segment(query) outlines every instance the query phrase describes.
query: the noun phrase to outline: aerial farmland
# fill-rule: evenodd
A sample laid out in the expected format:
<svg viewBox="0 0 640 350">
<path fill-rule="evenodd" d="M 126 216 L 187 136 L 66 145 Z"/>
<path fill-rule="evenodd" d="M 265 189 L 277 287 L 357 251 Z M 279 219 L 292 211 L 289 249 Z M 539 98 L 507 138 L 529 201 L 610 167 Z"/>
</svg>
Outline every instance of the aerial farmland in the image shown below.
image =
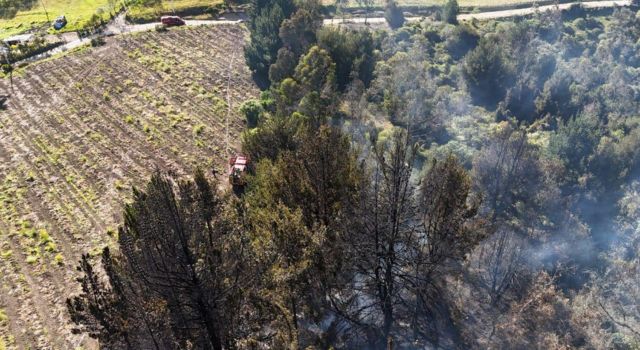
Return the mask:
<svg viewBox="0 0 640 350">
<path fill-rule="evenodd" d="M 67 349 L 82 338 L 69 333 L 64 297 L 76 291 L 74 267 L 82 252 L 99 252 L 102 246 L 113 241 L 122 204 L 130 195 L 131 186 L 140 185 L 155 168 L 182 174 L 192 172 L 196 166 L 205 166 L 207 171 L 223 171 L 227 149 L 236 147 L 243 122 L 237 111 L 241 101 L 256 96 L 257 90 L 243 61 L 242 48 L 245 32 L 240 26 L 223 25 L 188 29 L 165 33 L 148 32 L 118 38 L 101 47 L 83 49 L 65 56 L 31 65 L 15 73 L 12 89 L 8 79 L 0 79 L 0 95 L 12 95 L 0 111 L 0 224 L 1 306 L 0 339 L 11 348 Z"/>
<path fill-rule="evenodd" d="M 277 350 L 640 349 L 640 0 L 563 1 L 495 0 L 255 0 L 247 1 L 163 0 L 0 0 L 0 350 Z"/>
</svg>

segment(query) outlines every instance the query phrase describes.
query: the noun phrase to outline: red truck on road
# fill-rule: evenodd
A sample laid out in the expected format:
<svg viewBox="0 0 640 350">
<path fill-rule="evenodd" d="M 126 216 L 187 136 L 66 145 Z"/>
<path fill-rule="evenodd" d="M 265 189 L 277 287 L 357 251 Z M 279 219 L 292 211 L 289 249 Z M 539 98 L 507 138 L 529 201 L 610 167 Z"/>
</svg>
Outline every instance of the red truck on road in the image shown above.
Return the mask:
<svg viewBox="0 0 640 350">
<path fill-rule="evenodd" d="M 161 19 L 161 23 L 165 26 L 169 27 L 170 26 L 178 26 L 185 25 L 185 21 L 181 18 L 178 16 L 162 16 Z"/>
</svg>

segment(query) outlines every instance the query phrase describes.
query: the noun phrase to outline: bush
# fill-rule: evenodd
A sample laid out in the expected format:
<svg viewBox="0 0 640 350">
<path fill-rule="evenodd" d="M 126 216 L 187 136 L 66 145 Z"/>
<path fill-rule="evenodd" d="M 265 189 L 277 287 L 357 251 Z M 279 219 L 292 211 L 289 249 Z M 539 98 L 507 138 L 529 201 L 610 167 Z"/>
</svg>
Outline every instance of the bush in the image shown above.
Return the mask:
<svg viewBox="0 0 640 350">
<path fill-rule="evenodd" d="M 240 112 L 244 115 L 247 121 L 248 128 L 255 128 L 258 124 L 260 117 L 264 110 L 260 102 L 256 100 L 248 100 L 242 104 L 240 108 Z"/>
<path fill-rule="evenodd" d="M 92 47 L 96 47 L 104 45 L 106 43 L 104 39 L 104 38 L 99 36 L 91 39 L 90 44 Z"/>
<path fill-rule="evenodd" d="M 479 41 L 479 36 L 473 27 L 467 24 L 463 24 L 455 27 L 455 29 L 448 33 L 445 43 L 446 49 L 455 60 L 460 60 L 471 50 L 477 46 Z"/>
<path fill-rule="evenodd" d="M 159 24 L 155 26 L 155 31 L 158 32 L 167 32 L 167 28 L 166 26 L 162 24 Z"/>
<path fill-rule="evenodd" d="M 275 101 L 270 91 L 271 90 L 266 90 L 260 93 L 260 103 L 264 111 L 273 112 L 275 112 Z"/>
<path fill-rule="evenodd" d="M 3 64 L 1 65 L 1 69 L 3 73 L 3 74 L 8 75 L 12 73 L 13 71 L 13 66 L 10 64 Z"/>
</svg>

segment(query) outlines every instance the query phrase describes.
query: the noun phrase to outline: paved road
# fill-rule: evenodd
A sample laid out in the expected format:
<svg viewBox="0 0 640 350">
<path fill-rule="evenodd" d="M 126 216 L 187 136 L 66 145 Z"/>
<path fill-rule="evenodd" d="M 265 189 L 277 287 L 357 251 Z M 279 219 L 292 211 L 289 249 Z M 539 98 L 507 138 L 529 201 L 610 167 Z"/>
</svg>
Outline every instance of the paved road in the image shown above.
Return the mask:
<svg viewBox="0 0 640 350">
<path fill-rule="evenodd" d="M 531 7 L 525 8 L 466 14 L 458 15 L 458 20 L 462 21 L 474 19 L 482 20 L 514 17 L 530 15 L 538 11 L 542 12 L 555 9 L 556 5 L 545 5 L 547 6 Z M 581 4 L 586 8 L 594 9 L 595 8 L 605 8 L 619 6 L 629 6 L 632 0 L 607 0 L 601 1 L 578 2 L 566 3 L 557 5 L 560 10 L 565 10 L 576 4 Z M 374 17 L 370 18 L 356 18 L 344 19 L 336 18 L 323 20 L 323 25 L 358 24 L 383 24 L 387 21 L 382 17 Z M 425 17 L 408 17 L 404 20 L 408 22 L 416 22 L 421 21 Z"/>
</svg>

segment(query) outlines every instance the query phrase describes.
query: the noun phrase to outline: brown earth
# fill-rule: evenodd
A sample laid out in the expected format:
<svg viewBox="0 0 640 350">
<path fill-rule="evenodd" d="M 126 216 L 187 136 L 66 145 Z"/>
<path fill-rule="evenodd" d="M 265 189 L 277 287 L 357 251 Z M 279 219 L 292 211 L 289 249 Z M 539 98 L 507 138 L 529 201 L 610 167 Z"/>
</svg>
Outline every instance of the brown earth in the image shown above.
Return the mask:
<svg viewBox="0 0 640 350">
<path fill-rule="evenodd" d="M 236 24 L 173 30 L 165 33 L 147 32 L 112 39 L 104 46 L 79 52 L 30 66 L 15 76 L 13 94 L 8 79 L 0 79 L 0 95 L 11 95 L 0 115 L 0 349 L 70 349 L 89 344 L 86 336 L 72 334 L 65 306 L 65 299 L 78 291 L 75 267 L 80 255 L 86 251 L 96 255 L 105 244 L 113 244 L 122 206 L 129 196 L 131 185 L 143 185 L 155 168 L 181 175 L 189 175 L 197 165 L 223 172 L 226 157 L 233 151 L 244 124 L 237 108 L 243 100 L 257 96 L 258 92 L 244 63 L 242 48 L 246 32 Z"/>
</svg>

